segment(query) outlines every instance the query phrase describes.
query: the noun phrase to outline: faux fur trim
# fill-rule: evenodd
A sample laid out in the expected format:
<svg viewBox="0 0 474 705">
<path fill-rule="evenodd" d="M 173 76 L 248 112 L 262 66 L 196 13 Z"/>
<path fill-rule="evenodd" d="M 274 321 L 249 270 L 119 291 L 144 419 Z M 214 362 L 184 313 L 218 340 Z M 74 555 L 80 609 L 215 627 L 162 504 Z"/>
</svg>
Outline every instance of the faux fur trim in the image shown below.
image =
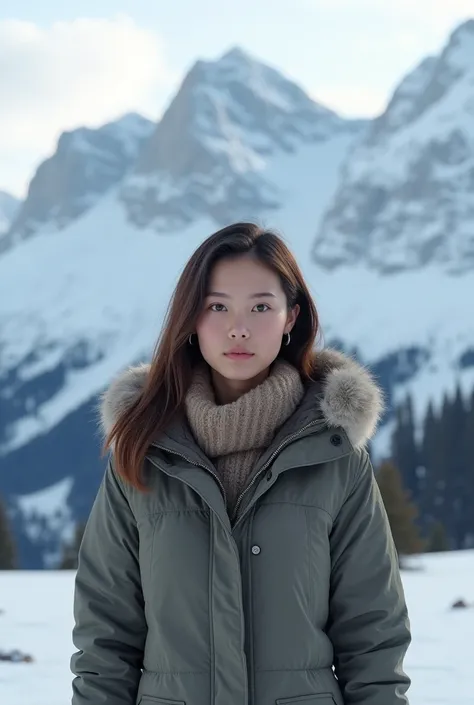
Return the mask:
<svg viewBox="0 0 474 705">
<path fill-rule="evenodd" d="M 318 372 L 320 377 L 323 381 L 323 393 L 320 405 L 325 421 L 329 427 L 342 427 L 355 447 L 363 446 L 373 437 L 384 408 L 383 393 L 368 370 L 353 359 L 334 350 L 328 349 L 319 352 L 317 356 Z"/>
<path fill-rule="evenodd" d="M 354 447 L 363 446 L 374 434 L 383 409 L 383 398 L 381 390 L 375 382 L 369 371 L 353 359 L 337 351 L 328 348 L 318 352 L 316 359 L 317 363 L 316 376 L 322 381 L 323 391 L 319 402 L 321 410 L 328 427 L 342 427 Z M 113 381 L 106 392 L 102 396 L 100 406 L 100 422 L 103 433 L 107 435 L 118 418 L 137 400 L 146 381 L 150 366 L 144 363 L 137 366 L 128 368 Z"/>
</svg>

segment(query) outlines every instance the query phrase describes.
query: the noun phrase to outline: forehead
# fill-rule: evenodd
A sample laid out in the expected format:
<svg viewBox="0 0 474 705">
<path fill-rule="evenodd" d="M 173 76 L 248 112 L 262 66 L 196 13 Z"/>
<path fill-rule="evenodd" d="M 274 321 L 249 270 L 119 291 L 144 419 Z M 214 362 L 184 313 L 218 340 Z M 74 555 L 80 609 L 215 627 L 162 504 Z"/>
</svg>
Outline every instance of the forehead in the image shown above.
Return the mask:
<svg viewBox="0 0 474 705">
<path fill-rule="evenodd" d="M 244 256 L 236 258 L 221 260 L 214 266 L 210 276 L 209 286 L 210 290 L 228 291 L 232 289 L 252 289 L 255 291 L 271 291 L 275 294 L 279 294 L 283 293 L 280 280 L 277 274 L 271 269 L 257 260 L 251 257 Z"/>
</svg>

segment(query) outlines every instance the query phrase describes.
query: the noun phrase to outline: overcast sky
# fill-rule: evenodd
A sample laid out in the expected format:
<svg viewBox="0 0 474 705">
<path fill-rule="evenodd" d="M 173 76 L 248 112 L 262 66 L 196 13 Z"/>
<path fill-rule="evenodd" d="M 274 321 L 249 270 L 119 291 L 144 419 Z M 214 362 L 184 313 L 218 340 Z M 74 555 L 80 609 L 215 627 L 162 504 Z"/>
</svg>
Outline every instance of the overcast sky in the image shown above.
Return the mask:
<svg viewBox="0 0 474 705">
<path fill-rule="evenodd" d="M 6 2 L 0 8 L 0 188 L 22 197 L 38 163 L 53 152 L 60 132 L 83 125 L 97 126 L 130 110 L 137 111 L 153 119 L 159 118 L 186 72 L 197 58 L 214 59 L 237 44 L 298 82 L 313 97 L 346 116 L 371 116 L 381 112 L 400 78 L 426 55 L 440 51 L 454 27 L 474 14 L 474 0 L 174 0 L 167 2 L 144 0 L 87 0 L 66 3 L 62 0 L 17 0 L 6 15 Z"/>
</svg>

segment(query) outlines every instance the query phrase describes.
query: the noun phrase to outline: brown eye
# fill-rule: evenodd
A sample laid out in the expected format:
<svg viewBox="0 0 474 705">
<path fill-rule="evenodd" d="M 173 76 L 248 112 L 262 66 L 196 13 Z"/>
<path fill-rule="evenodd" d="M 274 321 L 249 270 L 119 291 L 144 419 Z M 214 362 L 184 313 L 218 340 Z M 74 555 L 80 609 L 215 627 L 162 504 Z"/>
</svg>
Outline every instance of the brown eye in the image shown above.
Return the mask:
<svg viewBox="0 0 474 705">
<path fill-rule="evenodd" d="M 213 304 L 210 306 L 210 310 L 217 312 L 220 312 L 225 309 L 225 306 L 223 304 L 215 303 L 217 304 Z M 220 308 L 215 308 L 217 307 L 222 307 Z"/>
<path fill-rule="evenodd" d="M 265 311 L 259 310 L 256 312 L 264 312 L 269 309 L 269 306 L 266 304 L 265 304 L 261 303 L 263 304 L 259 304 L 254 308 L 258 309 L 258 307 L 265 307 Z"/>
</svg>

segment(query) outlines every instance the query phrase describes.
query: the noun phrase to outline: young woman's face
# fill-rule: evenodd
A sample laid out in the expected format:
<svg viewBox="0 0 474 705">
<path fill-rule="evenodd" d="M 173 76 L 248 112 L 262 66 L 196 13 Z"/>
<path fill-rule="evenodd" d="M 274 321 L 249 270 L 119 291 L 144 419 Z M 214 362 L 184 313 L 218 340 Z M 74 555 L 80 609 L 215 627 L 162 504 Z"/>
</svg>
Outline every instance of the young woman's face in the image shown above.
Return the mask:
<svg viewBox="0 0 474 705">
<path fill-rule="evenodd" d="M 287 301 L 278 276 L 251 256 L 242 256 L 237 258 L 222 260 L 215 265 L 212 273 L 203 311 L 198 321 L 196 332 L 203 357 L 218 375 L 227 380 L 244 381 L 266 374 L 269 366 L 279 354 L 284 334 L 291 331 L 299 311 L 298 305 L 292 311 L 288 311 Z M 233 351 L 243 353 L 232 355 Z"/>
</svg>

